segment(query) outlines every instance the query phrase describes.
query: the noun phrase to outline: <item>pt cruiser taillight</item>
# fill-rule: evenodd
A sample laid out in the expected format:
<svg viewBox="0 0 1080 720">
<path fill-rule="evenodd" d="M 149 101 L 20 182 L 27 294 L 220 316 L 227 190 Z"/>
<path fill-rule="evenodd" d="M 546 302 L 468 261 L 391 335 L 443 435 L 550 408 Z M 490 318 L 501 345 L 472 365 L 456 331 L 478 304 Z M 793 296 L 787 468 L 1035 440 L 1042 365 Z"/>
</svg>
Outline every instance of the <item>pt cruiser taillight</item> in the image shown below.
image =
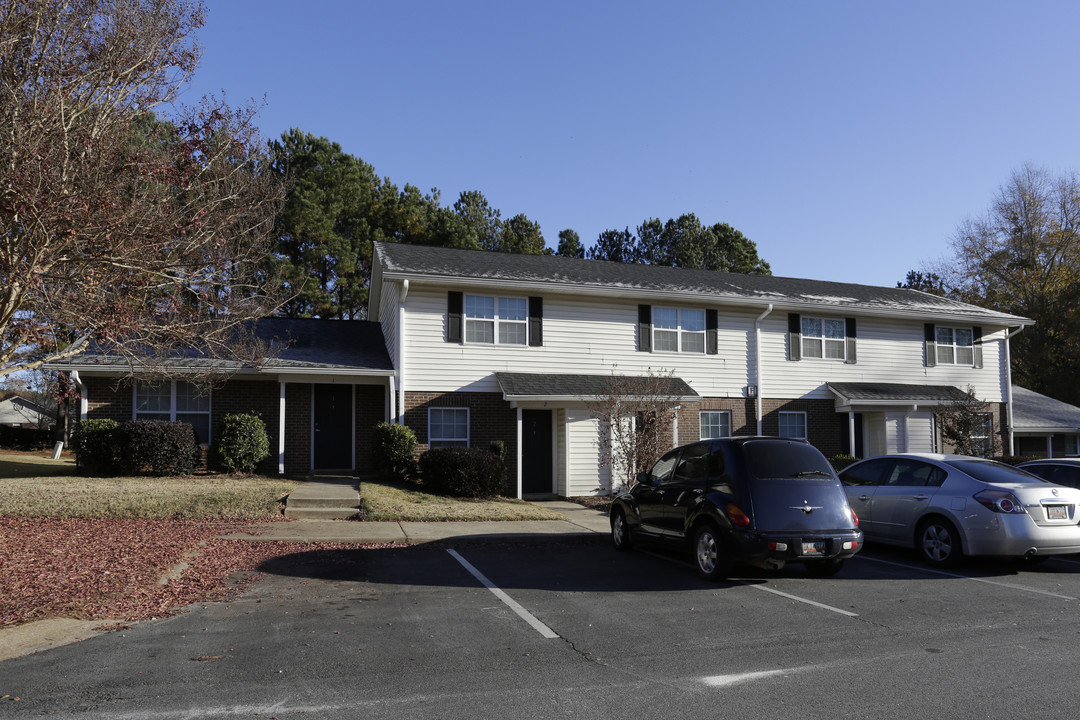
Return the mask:
<svg viewBox="0 0 1080 720">
<path fill-rule="evenodd" d="M 1015 495 L 1008 491 L 987 489 L 975 494 L 973 498 L 981 504 L 994 512 L 1009 514 L 1023 514 L 1027 512 Z"/>
</svg>

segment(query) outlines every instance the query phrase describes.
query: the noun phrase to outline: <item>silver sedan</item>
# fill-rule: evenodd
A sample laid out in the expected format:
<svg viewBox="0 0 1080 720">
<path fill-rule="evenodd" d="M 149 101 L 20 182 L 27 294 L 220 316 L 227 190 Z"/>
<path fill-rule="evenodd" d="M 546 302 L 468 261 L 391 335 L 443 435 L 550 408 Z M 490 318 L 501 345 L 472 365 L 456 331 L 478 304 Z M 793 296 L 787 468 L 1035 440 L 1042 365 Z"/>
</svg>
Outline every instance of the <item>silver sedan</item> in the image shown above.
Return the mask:
<svg viewBox="0 0 1080 720">
<path fill-rule="evenodd" d="M 1052 555 L 1080 553 L 1080 489 L 1055 485 L 1008 465 L 975 457 L 937 454 L 906 454 L 875 457 L 853 464 L 839 474 L 850 504 L 857 514 L 866 540 L 914 548 L 927 563 L 940 566 L 953 565 L 965 555 L 1009 556 L 1036 561 Z"/>
</svg>

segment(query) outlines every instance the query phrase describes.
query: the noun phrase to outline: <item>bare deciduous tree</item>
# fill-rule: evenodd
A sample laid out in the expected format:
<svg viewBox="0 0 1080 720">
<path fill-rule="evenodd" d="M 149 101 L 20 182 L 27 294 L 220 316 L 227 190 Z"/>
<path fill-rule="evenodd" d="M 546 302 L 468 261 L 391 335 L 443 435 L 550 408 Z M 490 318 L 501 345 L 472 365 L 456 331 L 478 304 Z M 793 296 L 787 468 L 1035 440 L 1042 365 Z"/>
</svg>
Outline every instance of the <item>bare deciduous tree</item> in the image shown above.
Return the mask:
<svg viewBox="0 0 1080 720">
<path fill-rule="evenodd" d="M 213 358 L 236 356 L 239 328 L 277 306 L 262 266 L 269 252 L 270 231 L 284 192 L 268 173 L 260 172 L 266 150 L 252 122 L 253 109 L 236 110 L 211 97 L 193 108 L 172 109 L 180 89 L 189 81 L 200 56 L 193 34 L 203 23 L 202 3 L 182 0 L 8 0 L 0 10 L 0 377 L 80 354 L 95 340 L 135 365 L 191 348 Z M 153 115 L 165 109 L 175 113 L 167 118 Z"/>
<path fill-rule="evenodd" d="M 965 398 L 952 401 L 937 408 L 935 418 L 943 439 L 956 454 L 984 457 L 991 457 L 1000 450 L 1000 443 L 993 433 L 992 406 L 988 403 L 977 398 L 973 386 L 968 386 Z"/>
<path fill-rule="evenodd" d="M 610 468 L 611 484 L 606 490 L 614 495 L 633 483 L 638 472 L 648 470 L 661 454 L 673 446 L 673 421 L 681 400 L 671 371 L 654 372 L 650 369 L 646 376 L 626 376 L 613 373 L 606 379 L 604 392 L 587 404 L 590 411 L 601 423 L 599 442 L 602 466 Z"/>
</svg>

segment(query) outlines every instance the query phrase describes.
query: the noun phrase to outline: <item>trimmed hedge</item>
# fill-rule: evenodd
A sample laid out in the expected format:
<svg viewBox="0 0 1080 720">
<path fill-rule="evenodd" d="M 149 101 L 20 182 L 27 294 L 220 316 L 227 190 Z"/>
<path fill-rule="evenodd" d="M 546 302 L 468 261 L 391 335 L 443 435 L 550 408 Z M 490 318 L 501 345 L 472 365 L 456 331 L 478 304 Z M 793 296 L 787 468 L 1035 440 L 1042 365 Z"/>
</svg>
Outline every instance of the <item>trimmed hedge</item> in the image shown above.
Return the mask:
<svg viewBox="0 0 1080 720">
<path fill-rule="evenodd" d="M 227 414 L 223 419 L 217 434 L 217 451 L 225 468 L 231 473 L 252 473 L 260 462 L 270 456 L 270 448 L 265 423 L 256 414 Z"/>
<path fill-rule="evenodd" d="M 828 458 L 828 459 L 833 468 L 836 473 L 839 473 L 858 460 L 859 459 L 846 454 L 839 454 Z"/>
<path fill-rule="evenodd" d="M 432 493 L 457 497 L 484 498 L 496 496 L 504 492 L 506 485 L 506 468 L 495 454 L 482 449 L 451 447 L 430 450 L 420 455 L 419 467 L 424 489 Z"/>
<path fill-rule="evenodd" d="M 198 466 L 200 457 L 193 427 L 187 423 L 158 420 L 135 420 L 122 423 L 117 431 L 119 450 L 119 470 L 126 474 L 176 475 L 189 474 Z"/>
<path fill-rule="evenodd" d="M 418 444 L 414 431 L 409 426 L 380 422 L 374 428 L 373 459 L 376 470 L 382 479 L 392 481 L 403 481 L 415 479 L 417 468 L 415 454 Z"/>
<path fill-rule="evenodd" d="M 70 446 L 76 457 L 76 467 L 88 474 L 114 474 L 117 468 L 117 440 L 116 435 L 119 422 L 109 419 L 86 419 L 75 424 L 70 435 Z"/>
<path fill-rule="evenodd" d="M 76 456 L 76 465 L 84 472 L 91 475 L 132 474 L 176 475 L 190 473 L 198 466 L 200 455 L 192 426 L 186 423 L 155 420 L 137 420 L 120 423 L 110 419 L 91 419 L 76 423 L 71 435 L 71 447 Z"/>
</svg>

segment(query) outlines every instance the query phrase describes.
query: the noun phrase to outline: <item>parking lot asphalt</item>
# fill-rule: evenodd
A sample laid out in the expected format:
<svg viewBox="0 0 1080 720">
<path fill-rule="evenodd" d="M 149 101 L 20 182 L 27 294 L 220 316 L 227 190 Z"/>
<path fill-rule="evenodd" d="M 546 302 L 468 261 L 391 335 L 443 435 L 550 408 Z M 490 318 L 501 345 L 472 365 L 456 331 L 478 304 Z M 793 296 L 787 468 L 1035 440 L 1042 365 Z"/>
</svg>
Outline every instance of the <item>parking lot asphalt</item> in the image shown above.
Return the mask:
<svg viewBox="0 0 1080 720">
<path fill-rule="evenodd" d="M 713 584 L 698 579 L 684 556 L 650 549 L 618 554 L 603 542 L 572 538 L 559 542 L 441 542 L 389 548 L 294 554 L 267 562 L 263 578 L 237 601 L 196 606 L 176 617 L 143 623 L 77 644 L 6 661 L 0 667 L 0 696 L 19 696 L 18 705 L 0 703 L 0 717 L 47 714 L 57 717 L 106 718 L 274 717 L 387 718 L 422 716 L 443 718 L 664 717 L 818 718 L 1005 717 L 1075 718 L 1069 672 L 1080 660 L 1080 559 L 1056 557 L 1037 567 L 981 559 L 946 572 L 921 565 L 910 552 L 870 546 L 833 578 L 813 578 L 796 565 L 775 573 L 748 569 L 729 581 Z"/>
</svg>

